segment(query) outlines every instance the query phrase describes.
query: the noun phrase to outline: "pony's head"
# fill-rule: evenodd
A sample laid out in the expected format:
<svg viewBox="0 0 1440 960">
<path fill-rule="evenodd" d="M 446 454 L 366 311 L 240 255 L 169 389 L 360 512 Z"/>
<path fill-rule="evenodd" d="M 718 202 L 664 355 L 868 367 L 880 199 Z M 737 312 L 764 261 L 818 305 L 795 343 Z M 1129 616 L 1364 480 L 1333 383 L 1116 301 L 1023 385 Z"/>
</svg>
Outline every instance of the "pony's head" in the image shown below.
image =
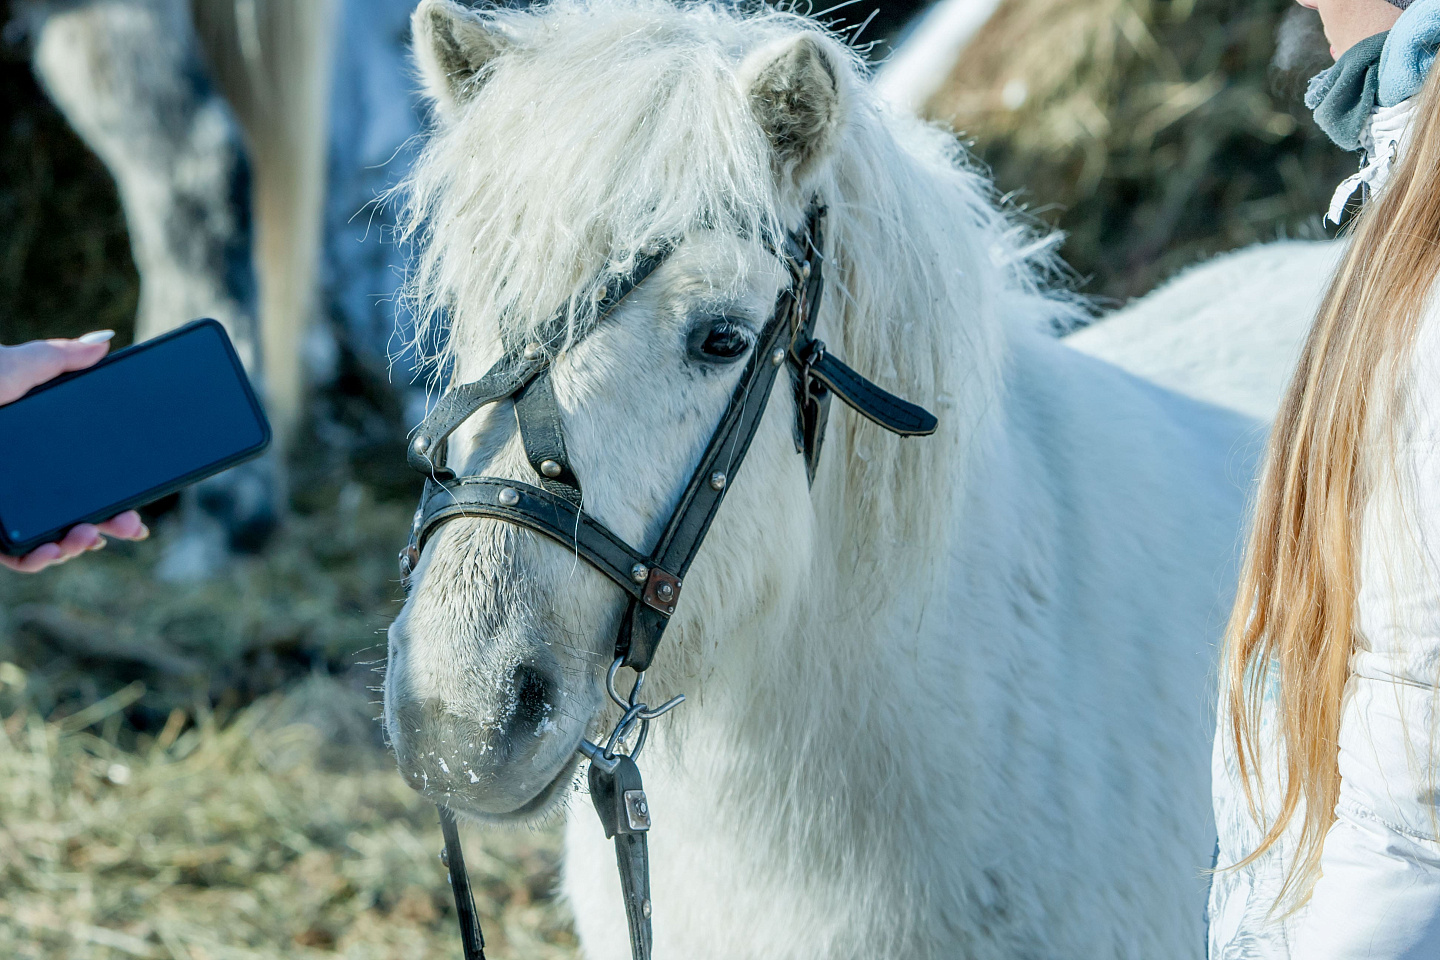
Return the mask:
<svg viewBox="0 0 1440 960">
<path fill-rule="evenodd" d="M 853 52 L 811 22 L 774 11 L 745 17 L 726 7 L 647 0 L 559 0 L 534 12 L 473 9 L 448 0 L 423 0 L 414 16 L 415 56 L 438 119 L 408 186 L 409 222 L 419 251 L 410 282 L 422 342 L 443 343 L 439 357 L 456 382 L 474 380 L 513 343 L 540 343 L 547 349 L 570 462 L 584 489 L 584 508 L 642 553 L 651 549 L 711 436 L 788 275 L 765 241 L 799 225 L 813 196 L 832 209 L 826 264 L 832 285 L 817 331 L 858 368 L 947 416 L 990 389 L 1000 351 L 987 325 L 938 315 L 963 302 L 981 316 L 1003 287 L 988 268 L 991 248 L 1003 243 L 1004 226 L 939 140 L 881 117 Z M 605 701 L 602 684 L 626 598 L 611 582 L 562 546 L 504 522 L 466 517 L 446 523 L 418 559 L 409 600 L 390 632 L 385 721 L 403 772 L 415 786 L 462 812 L 499 820 L 542 813 L 570 786 L 579 740 L 597 726 Z M 945 497 L 895 499 L 897 486 L 948 461 L 959 432 L 906 445 L 850 418 L 834 424 L 812 493 L 794 438 L 794 399 L 784 377 L 686 582 L 684 594 L 652 673 L 662 691 L 714 673 L 718 646 L 782 630 L 833 586 L 814 561 L 821 553 L 854 570 L 897 543 L 928 554 L 948 505 Z M 534 481 L 509 401 L 482 409 L 450 438 L 449 463 L 458 472 Z M 596 323 L 596 292 L 656 241 L 677 244 L 667 261 L 602 321 Z M 846 596 L 840 608 L 865 607 L 860 596 Z M 963 376 L 951 360 L 968 352 Z"/>
</svg>

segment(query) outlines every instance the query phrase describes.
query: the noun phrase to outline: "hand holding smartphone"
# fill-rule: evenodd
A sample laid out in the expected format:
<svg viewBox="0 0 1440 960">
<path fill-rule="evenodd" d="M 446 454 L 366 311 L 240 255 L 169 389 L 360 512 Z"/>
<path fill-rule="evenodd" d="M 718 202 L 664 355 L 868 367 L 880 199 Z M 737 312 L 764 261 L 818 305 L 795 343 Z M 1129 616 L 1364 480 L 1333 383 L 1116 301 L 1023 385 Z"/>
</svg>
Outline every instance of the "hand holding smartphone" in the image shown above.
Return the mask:
<svg viewBox="0 0 1440 960">
<path fill-rule="evenodd" d="M 222 327 L 213 320 L 201 320 L 119 352 L 83 370 L 106 350 L 104 345 L 55 340 L 0 352 L 0 403 L 16 390 L 13 367 L 16 351 L 47 352 L 48 370 L 37 369 L 31 357 L 30 384 L 42 373 L 71 370 L 0 406 L 0 553 L 25 559 L 0 561 L 14 569 L 28 569 L 73 556 L 80 540 L 97 543 L 100 533 L 133 538 L 145 534 L 138 518 L 126 512 L 258 455 L 270 444 L 270 426 Z"/>
<path fill-rule="evenodd" d="M 35 387 L 64 373 L 89 367 L 106 355 L 114 330 L 99 330 L 74 340 L 62 339 L 35 341 L 11 347 L 0 346 L 0 405 L 14 401 Z M 32 573 L 103 547 L 112 538 L 136 540 L 146 538 L 149 533 L 137 512 L 127 511 L 98 525 L 82 524 L 71 529 L 61 541 L 45 544 L 22 557 L 13 557 L 0 553 L 0 566 L 19 572 Z"/>
</svg>

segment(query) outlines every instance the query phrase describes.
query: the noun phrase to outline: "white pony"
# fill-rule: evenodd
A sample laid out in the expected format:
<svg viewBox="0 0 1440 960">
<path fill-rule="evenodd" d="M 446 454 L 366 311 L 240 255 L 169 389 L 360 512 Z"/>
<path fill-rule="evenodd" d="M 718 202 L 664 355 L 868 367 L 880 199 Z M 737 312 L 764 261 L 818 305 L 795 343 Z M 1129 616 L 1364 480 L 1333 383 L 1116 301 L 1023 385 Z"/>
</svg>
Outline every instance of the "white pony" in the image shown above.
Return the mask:
<svg viewBox="0 0 1440 960">
<path fill-rule="evenodd" d="M 423 0 L 415 16 L 416 59 L 441 118 L 412 174 L 410 219 L 419 250 L 411 280 L 421 318 L 449 317 L 447 353 L 456 381 L 474 380 L 509 344 L 528 342 L 562 304 L 586 336 L 558 352 L 552 371 L 570 455 L 591 513 L 642 551 L 650 549 L 722 412 L 740 370 L 694 349 L 717 322 L 752 333 L 767 319 L 784 276 L 760 238 L 797 225 L 811 196 L 828 204 L 827 294 L 817 332 L 847 364 L 940 415 L 935 437 L 900 441 L 837 406 L 813 488 L 793 444 L 793 397 L 780 386 L 695 565 L 648 682 L 657 699 L 684 691 L 690 702 L 657 724 L 642 762 L 649 796 L 657 958 L 1200 958 L 1206 878 L 1213 848 L 1208 767 L 1213 646 L 1229 603 L 1242 508 L 1261 431 L 1254 419 L 1143 381 L 1051 336 L 1074 310 L 1042 292 L 1043 245 L 1026 244 L 948 137 L 882 105 L 853 54 L 812 22 L 792 15 L 659 0 L 560 0 L 533 12 L 470 9 L 448 0 Z M 493 520 L 448 522 L 419 561 L 410 598 L 390 632 L 385 722 L 404 776 L 463 815 L 489 822 L 525 822 L 565 809 L 577 767 L 576 744 L 614 718 L 600 690 L 623 600 L 609 581 L 554 543 Z M 629 956 L 613 854 L 583 798 L 570 810 L 564 885 L 590 960 Z M 483 410 L 452 436 L 450 462 L 464 472 L 532 479 L 507 403 Z M 593 331 L 586 307 L 607 271 L 657 237 L 680 240 L 676 254 Z"/>
</svg>

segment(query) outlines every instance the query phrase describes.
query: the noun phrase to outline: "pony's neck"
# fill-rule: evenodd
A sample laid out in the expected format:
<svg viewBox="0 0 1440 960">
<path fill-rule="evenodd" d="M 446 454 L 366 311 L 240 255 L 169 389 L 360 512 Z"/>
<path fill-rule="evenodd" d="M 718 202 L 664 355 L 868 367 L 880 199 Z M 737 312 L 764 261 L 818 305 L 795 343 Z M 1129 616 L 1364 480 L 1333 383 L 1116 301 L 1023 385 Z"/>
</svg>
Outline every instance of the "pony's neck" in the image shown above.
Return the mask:
<svg viewBox="0 0 1440 960">
<path fill-rule="evenodd" d="M 911 699 L 933 683 L 937 649 L 962 644 L 941 658 L 959 675 L 985 658 L 990 629 L 955 620 L 971 613 L 954 599 L 969 588 L 955 577 L 968 530 L 984 526 L 979 515 L 1001 497 L 1023 504 L 1029 493 L 995 480 L 1007 472 L 1005 378 L 1013 347 L 1066 310 L 1030 283 L 1026 261 L 980 181 L 955 167 L 899 149 L 893 139 L 855 152 L 856 163 L 842 167 L 823 195 L 830 209 L 829 284 L 818 332 L 843 360 L 884 387 L 931 409 L 940 420 L 935 436 L 898 439 L 834 402 L 819 472 L 810 494 L 815 513 L 808 568 L 794 571 L 784 608 L 713 624 L 722 634 L 685 637 L 700 669 L 685 680 L 694 707 L 660 730 L 656 751 L 657 803 L 696 806 L 695 827 L 746 838 L 740 849 L 757 852 L 740 875 L 768 878 L 787 864 L 834 863 L 833 877 L 817 879 L 806 892 L 844 904 L 842 877 L 853 878 L 856 863 L 886 879 L 883 890 L 926 889 L 906 815 L 876 817 L 875 799 L 882 786 L 895 811 L 918 810 L 932 784 L 923 774 L 942 753 L 951 762 L 967 748 L 952 743 L 939 755 Z M 877 911 L 892 942 L 924 923 L 914 897 L 898 896 Z"/>
<path fill-rule="evenodd" d="M 1016 243 L 1017 232 L 992 202 L 988 183 L 953 162 L 936 131 L 907 126 L 908 121 L 864 113 L 850 126 L 849 145 L 819 192 L 829 207 L 828 288 L 817 331 L 840 358 L 877 383 L 934 411 L 940 422 L 936 435 L 900 439 L 834 402 L 825 447 L 811 496 L 816 514 L 809 569 L 793 571 L 798 582 L 783 616 L 748 617 L 724 627 L 725 636 L 700 639 L 705 667 L 688 681 L 705 707 L 707 737 L 720 730 L 737 745 L 736 764 L 799 763 L 771 756 L 776 730 L 807 731 L 809 781 L 803 771 L 771 781 L 828 790 L 827 779 L 865 739 L 908 736 L 900 731 L 876 729 L 902 713 L 886 709 L 887 700 L 905 695 L 906 671 L 894 669 L 897 658 L 913 661 L 922 636 L 944 612 L 933 608 L 950 590 L 951 561 L 965 536 L 967 504 L 984 503 L 972 484 L 987 483 L 989 459 L 1003 455 L 1004 374 L 1015 339 L 1040 336 L 1038 329 L 1069 309 L 1044 294 L 1029 263 L 1042 257 Z M 830 736 L 859 723 L 869 728 L 864 736 Z"/>
</svg>

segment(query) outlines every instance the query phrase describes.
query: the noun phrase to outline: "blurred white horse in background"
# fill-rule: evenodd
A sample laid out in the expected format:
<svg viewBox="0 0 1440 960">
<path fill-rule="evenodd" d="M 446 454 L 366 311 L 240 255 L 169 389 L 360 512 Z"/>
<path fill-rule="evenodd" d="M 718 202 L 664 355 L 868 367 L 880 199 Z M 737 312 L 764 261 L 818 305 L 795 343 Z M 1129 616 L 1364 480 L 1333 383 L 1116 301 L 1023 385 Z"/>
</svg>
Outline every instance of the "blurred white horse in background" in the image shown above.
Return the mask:
<svg viewBox="0 0 1440 960">
<path fill-rule="evenodd" d="M 283 452 L 294 431 L 303 394 L 302 341 L 316 309 L 335 0 L 15 0 L 12 15 L 32 45 L 34 67 L 48 94 L 117 180 L 142 290 L 135 338 L 148 338 L 198 316 L 213 316 L 225 325 L 263 394 L 279 441 L 275 454 L 202 484 L 197 498 L 206 513 L 218 519 L 232 547 L 256 547 L 262 542 L 284 501 Z M 200 575 L 213 565 L 214 537 L 189 537 L 166 562 L 173 577 Z"/>
<path fill-rule="evenodd" d="M 1068 345 L 1186 396 L 1238 412 L 1268 427 L 1275 414 L 1328 281 L 1346 244 L 1342 241 L 1276 241 L 1218 256 L 1186 270 L 1151 294 L 1066 338 Z"/>
</svg>

